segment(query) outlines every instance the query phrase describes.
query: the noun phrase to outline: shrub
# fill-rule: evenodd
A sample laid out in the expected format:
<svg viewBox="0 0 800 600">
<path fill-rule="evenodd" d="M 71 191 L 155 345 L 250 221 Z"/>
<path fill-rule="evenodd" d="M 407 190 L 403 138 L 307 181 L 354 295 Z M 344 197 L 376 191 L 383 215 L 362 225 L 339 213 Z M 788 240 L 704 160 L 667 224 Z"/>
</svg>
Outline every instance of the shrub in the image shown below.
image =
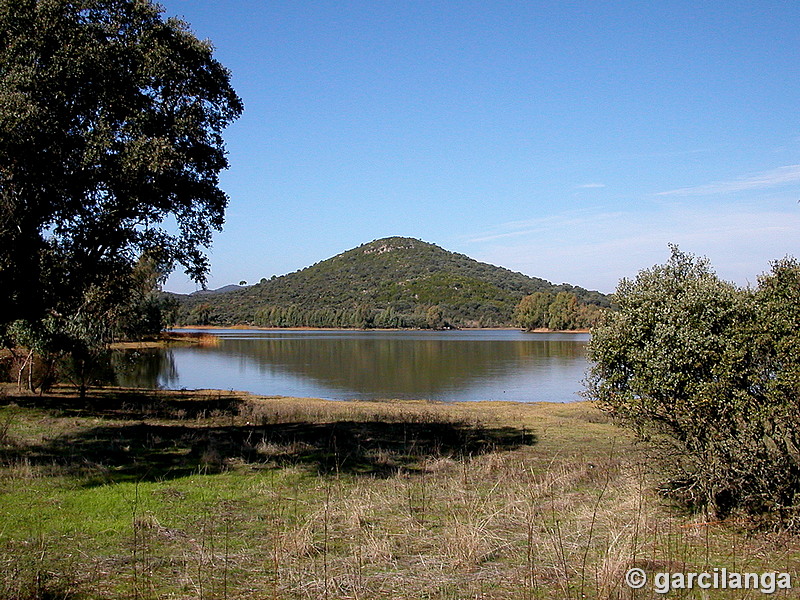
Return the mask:
<svg viewBox="0 0 800 600">
<path fill-rule="evenodd" d="M 800 385 L 800 265 L 792 258 L 774 263 L 772 272 L 760 278 L 758 290 L 741 289 L 718 278 L 706 261 L 673 249 L 669 262 L 640 272 L 634 281 L 621 280 L 614 300 L 620 311 L 608 314 L 603 324 L 594 330 L 588 353 L 594 364 L 587 379 L 587 395 L 657 448 L 667 470 L 664 490 L 691 506 L 708 508 L 721 518 L 735 511 L 776 517 L 791 529 L 799 526 L 800 475 L 800 409 L 797 402 Z"/>
</svg>

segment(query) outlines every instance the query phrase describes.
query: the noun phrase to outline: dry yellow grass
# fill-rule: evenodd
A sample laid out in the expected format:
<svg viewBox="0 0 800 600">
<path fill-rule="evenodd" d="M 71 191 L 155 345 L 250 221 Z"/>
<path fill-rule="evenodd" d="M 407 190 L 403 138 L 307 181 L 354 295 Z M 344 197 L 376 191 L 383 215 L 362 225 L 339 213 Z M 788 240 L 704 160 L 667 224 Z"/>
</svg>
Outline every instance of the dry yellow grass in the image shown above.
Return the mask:
<svg viewBox="0 0 800 600">
<path fill-rule="evenodd" d="M 634 565 L 651 572 L 713 569 L 798 571 L 799 543 L 793 536 L 744 533 L 732 523 L 710 523 L 705 516 L 682 514 L 659 498 L 633 441 L 590 404 L 439 403 L 419 402 L 332 402 L 312 399 L 255 397 L 234 392 L 165 392 L 142 394 L 125 389 L 95 392 L 89 406 L 79 406 L 65 389 L 45 398 L 7 395 L 0 420 L 7 419 L 0 472 L 0 598 L 127 598 L 468 599 L 594 599 L 652 598 L 652 587 L 636 593 L 624 586 L 624 573 Z M 698 589 L 680 598 L 757 598 L 761 592 L 704 594 Z"/>
</svg>

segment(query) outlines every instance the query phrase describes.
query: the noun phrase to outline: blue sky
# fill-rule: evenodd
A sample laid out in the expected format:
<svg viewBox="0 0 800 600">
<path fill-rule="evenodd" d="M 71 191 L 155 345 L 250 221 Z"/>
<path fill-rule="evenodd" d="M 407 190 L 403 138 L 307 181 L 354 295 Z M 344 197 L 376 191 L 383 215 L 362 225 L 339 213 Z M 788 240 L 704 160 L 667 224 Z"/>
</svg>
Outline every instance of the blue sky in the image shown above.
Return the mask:
<svg viewBox="0 0 800 600">
<path fill-rule="evenodd" d="M 245 114 L 225 132 L 231 167 L 220 179 L 230 198 L 225 227 L 211 249 L 209 288 L 293 272 L 365 242 L 391 235 L 413 236 L 481 260 L 547 279 L 612 292 L 618 280 L 667 259 L 671 242 L 692 253 L 708 256 L 722 277 L 745 286 L 769 268 L 769 261 L 800 251 L 800 2 L 755 1 L 655 2 L 354 1 L 350 2 L 163 0 L 166 15 L 184 17 L 198 37 L 210 39 L 245 104 Z M 179 272 L 164 287 L 182 293 L 197 287 Z"/>
</svg>

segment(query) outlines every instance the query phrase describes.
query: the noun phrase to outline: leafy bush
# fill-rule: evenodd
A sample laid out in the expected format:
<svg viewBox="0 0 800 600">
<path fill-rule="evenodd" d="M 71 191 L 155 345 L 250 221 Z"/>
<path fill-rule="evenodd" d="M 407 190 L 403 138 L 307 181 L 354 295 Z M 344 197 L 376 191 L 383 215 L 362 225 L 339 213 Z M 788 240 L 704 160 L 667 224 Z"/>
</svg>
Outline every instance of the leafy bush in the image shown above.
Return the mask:
<svg viewBox="0 0 800 600">
<path fill-rule="evenodd" d="M 588 353 L 594 365 L 587 380 L 587 394 L 656 447 L 668 470 L 663 490 L 693 507 L 706 507 L 722 518 L 736 511 L 775 517 L 791 529 L 800 526 L 800 443 L 800 332 L 800 266 L 793 258 L 775 262 L 771 272 L 760 278 L 757 290 L 741 289 L 716 277 L 707 261 L 673 249 L 669 262 L 640 272 L 634 281 L 621 280 L 614 299 L 620 311 L 607 314 L 604 324 L 594 330 Z"/>
</svg>

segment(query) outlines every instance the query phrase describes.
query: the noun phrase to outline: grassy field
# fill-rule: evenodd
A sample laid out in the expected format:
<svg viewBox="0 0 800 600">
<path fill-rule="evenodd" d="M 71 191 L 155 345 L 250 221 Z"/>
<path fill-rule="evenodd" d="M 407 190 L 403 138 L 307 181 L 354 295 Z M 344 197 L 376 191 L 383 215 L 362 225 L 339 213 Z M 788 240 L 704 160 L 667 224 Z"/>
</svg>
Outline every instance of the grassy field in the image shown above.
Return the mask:
<svg viewBox="0 0 800 600">
<path fill-rule="evenodd" d="M 591 404 L 434 403 L 412 402 L 331 402 L 309 399 L 259 397 L 227 392 L 140 392 L 118 389 L 94 391 L 83 404 L 66 388 L 41 396 L 25 395 L 8 386 L 0 391 L 0 599 L 367 599 L 512 599 L 653 598 L 653 581 L 637 592 L 625 586 L 625 572 L 639 566 L 653 579 L 658 572 L 775 571 L 791 573 L 795 587 L 800 589 L 800 539 L 781 533 L 749 532 L 743 522 L 715 522 L 705 516 L 685 514 L 656 495 L 654 481 L 631 438 Z M 762 598 L 761 590 L 695 590 L 672 590 L 670 598 Z M 797 597 L 797 591 L 778 591 L 770 597 Z"/>
</svg>

